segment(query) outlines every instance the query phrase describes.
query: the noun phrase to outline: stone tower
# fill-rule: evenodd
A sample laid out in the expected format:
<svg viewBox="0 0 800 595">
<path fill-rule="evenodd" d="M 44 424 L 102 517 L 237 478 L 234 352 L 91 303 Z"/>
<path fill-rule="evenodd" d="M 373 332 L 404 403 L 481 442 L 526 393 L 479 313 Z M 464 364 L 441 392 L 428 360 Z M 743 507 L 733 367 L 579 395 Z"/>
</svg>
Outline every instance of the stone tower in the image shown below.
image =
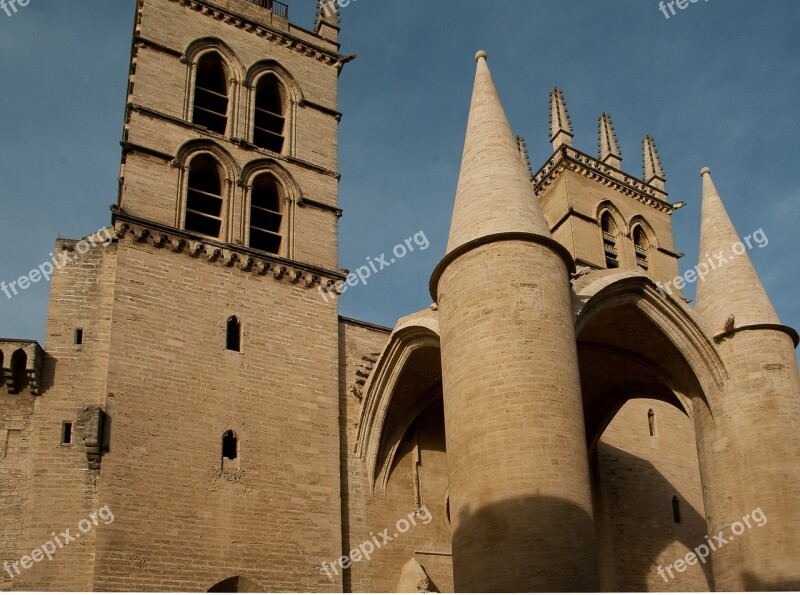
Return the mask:
<svg viewBox="0 0 800 595">
<path fill-rule="evenodd" d="M 461 170 L 446 255 L 432 276 L 431 291 L 439 306 L 443 385 L 453 531 L 453 572 L 456 591 L 537 591 L 592 590 L 599 588 L 588 461 L 569 287 L 572 257 L 551 235 L 534 194 L 529 175 L 492 82 L 484 51 L 477 53 L 477 70 Z M 542 415 L 552 401 L 558 405 Z"/>
<path fill-rule="evenodd" d="M 338 21 L 322 16 L 313 33 L 288 23 L 288 7 L 274 0 L 137 0 L 125 123 L 119 199 L 112 211 L 113 244 L 95 248 L 54 279 L 48 323 L 46 372 L 56 379 L 34 413 L 30 476 L 20 490 L 27 495 L 25 535 L 10 551 L 19 551 L 107 505 L 115 515 L 49 564 L 38 564 L 13 584 L 33 589 L 206 590 L 216 585 L 225 590 L 328 590 L 332 586 L 318 564 L 340 550 L 341 504 L 339 493 L 338 311 L 320 298 L 318 290 L 342 279 L 338 266 L 337 78 L 346 59 L 338 54 Z M 57 448 L 62 424 L 70 424 L 72 438 Z"/>
</svg>

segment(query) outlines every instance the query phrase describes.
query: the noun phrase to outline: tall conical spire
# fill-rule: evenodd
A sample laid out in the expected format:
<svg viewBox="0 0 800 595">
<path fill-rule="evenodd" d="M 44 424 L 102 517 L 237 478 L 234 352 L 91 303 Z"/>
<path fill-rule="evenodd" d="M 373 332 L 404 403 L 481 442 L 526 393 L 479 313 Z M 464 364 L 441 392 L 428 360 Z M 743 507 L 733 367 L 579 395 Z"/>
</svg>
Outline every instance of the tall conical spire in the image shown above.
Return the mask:
<svg viewBox="0 0 800 595">
<path fill-rule="evenodd" d="M 644 181 L 654 187 L 664 191 L 666 188 L 665 182 L 666 178 L 656 146 L 654 139 L 648 134 L 643 140 L 643 167 Z"/>
<path fill-rule="evenodd" d="M 610 114 L 603 112 L 599 119 L 599 156 L 600 160 L 609 165 L 618 169 L 621 169 L 621 153 L 616 134 Z"/>
<path fill-rule="evenodd" d="M 534 173 L 532 167 L 526 142 L 524 137 L 520 135 L 516 135 L 516 141 L 517 145 L 524 163 L 529 171 L 531 182 L 534 178 Z"/>
<path fill-rule="evenodd" d="M 700 171 L 703 178 L 703 196 L 698 273 L 708 269 L 707 273 L 699 275 L 696 299 L 696 310 L 709 325 L 712 333 L 722 332 L 731 326 L 739 327 L 756 324 L 780 324 L 777 314 L 746 252 L 747 248 L 738 234 L 732 223 L 711 177 L 709 167 Z M 755 247 L 759 239 L 748 235 L 745 240 Z M 761 237 L 757 231 L 753 236 Z"/>
<path fill-rule="evenodd" d="M 562 90 L 558 88 L 554 88 L 550 93 L 550 135 L 554 150 L 556 150 L 565 145 L 571 147 L 573 146 L 573 129 Z"/>
<path fill-rule="evenodd" d="M 531 184 L 529 171 L 524 163 L 496 90 L 487 64 L 485 52 L 481 51 L 476 55 L 477 68 L 458 185 L 447 250 L 448 253 L 472 240 L 502 232 L 526 232 L 550 237 L 550 233 Z"/>
</svg>

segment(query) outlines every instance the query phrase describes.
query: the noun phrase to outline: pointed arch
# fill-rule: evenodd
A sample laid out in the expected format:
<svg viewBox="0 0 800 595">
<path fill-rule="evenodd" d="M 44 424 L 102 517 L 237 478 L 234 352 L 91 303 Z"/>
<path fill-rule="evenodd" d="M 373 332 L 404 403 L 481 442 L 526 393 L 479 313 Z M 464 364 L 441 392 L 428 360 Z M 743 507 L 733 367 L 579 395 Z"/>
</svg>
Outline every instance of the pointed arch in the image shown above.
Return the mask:
<svg viewBox="0 0 800 595">
<path fill-rule="evenodd" d="M 233 50 L 222 40 L 212 37 L 204 37 L 191 42 L 184 53 L 183 60 L 187 65 L 187 72 L 184 111 L 184 119 L 204 127 L 212 132 L 229 136 L 237 136 L 237 110 L 240 84 L 243 80 L 244 68 Z"/>
<path fill-rule="evenodd" d="M 248 91 L 247 137 L 250 142 L 263 149 L 277 153 L 294 155 L 294 144 L 297 112 L 297 108 L 303 101 L 302 90 L 292 75 L 275 60 L 263 60 L 250 67 L 247 72 L 244 85 Z"/>
<path fill-rule="evenodd" d="M 270 159 L 260 159 L 247 164 L 243 169 L 239 183 L 245 190 L 241 235 L 247 246 L 289 258 L 294 258 L 294 229 L 295 209 L 302 196 L 299 186 L 292 176 L 277 161 Z"/>
<path fill-rule="evenodd" d="M 175 226 L 179 228 L 226 242 L 230 241 L 230 221 L 232 220 L 233 194 L 237 172 L 237 168 L 233 159 L 228 152 L 212 141 L 204 139 L 196 139 L 184 144 L 178 151 L 172 165 L 180 169 Z"/>
<path fill-rule="evenodd" d="M 610 208 L 601 208 L 598 214 L 598 224 L 600 229 L 603 248 L 604 259 L 604 263 L 607 269 L 615 269 L 620 267 L 620 261 L 618 239 L 620 236 L 620 228 L 618 222 Z"/>
<path fill-rule="evenodd" d="M 357 454 L 366 460 L 368 475 L 372 491 L 378 485 L 385 489 L 391 470 L 392 464 L 403 437 L 417 416 L 437 399 L 441 399 L 441 368 L 437 315 L 430 312 L 423 312 L 400 321 L 377 362 L 364 389 L 359 419 L 357 446 Z"/>
</svg>

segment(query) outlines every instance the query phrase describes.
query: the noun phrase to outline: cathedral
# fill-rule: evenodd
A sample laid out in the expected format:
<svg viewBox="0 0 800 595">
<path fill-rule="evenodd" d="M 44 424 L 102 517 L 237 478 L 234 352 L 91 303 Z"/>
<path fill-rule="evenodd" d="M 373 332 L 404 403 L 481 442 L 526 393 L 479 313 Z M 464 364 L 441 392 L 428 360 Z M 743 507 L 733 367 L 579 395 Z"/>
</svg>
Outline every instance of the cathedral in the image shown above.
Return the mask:
<svg viewBox="0 0 800 595">
<path fill-rule="evenodd" d="M 335 298 L 350 276 L 338 263 L 338 77 L 350 59 L 339 47 L 340 15 L 330 0 L 320 0 L 313 31 L 292 24 L 287 6 L 276 0 L 136 0 L 118 195 L 107 227 L 80 240 L 56 239 L 60 266 L 52 280 L 45 342 L 0 338 L 0 549 L 2 590 L 251 592 L 680 591 L 800 589 L 800 382 L 795 355 L 799 333 L 782 325 L 744 248 L 759 238 L 735 231 L 707 167 L 696 184 L 702 199 L 700 263 L 681 276 L 670 216 L 682 205 L 668 201 L 664 172 L 653 137 L 643 138 L 643 173 L 625 171 L 610 114 L 599 118 L 599 155 L 575 149 L 565 94 L 550 92 L 552 155 L 536 170 L 529 161 L 525 140 L 511 130 L 483 50 L 479 53 L 447 248 L 430 278 L 431 307 L 399 319 L 393 329 L 340 316 Z M 680 289 L 697 283 L 696 302 L 688 303 Z"/>
</svg>

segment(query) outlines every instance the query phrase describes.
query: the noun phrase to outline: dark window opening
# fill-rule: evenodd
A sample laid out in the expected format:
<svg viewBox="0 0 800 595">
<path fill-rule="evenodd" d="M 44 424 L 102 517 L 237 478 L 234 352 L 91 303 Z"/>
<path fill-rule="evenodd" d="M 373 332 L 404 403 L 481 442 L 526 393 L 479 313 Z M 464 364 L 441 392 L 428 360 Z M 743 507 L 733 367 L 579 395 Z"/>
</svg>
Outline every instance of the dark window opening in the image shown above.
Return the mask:
<svg viewBox="0 0 800 595">
<path fill-rule="evenodd" d="M 75 344 L 77 345 L 81 345 L 83 344 L 83 340 L 84 332 L 82 328 L 79 328 L 75 330 Z"/>
<path fill-rule="evenodd" d="M 601 225 L 603 238 L 604 252 L 606 267 L 610 269 L 619 268 L 618 252 L 616 242 L 617 229 L 609 213 L 605 212 L 601 218 Z"/>
<path fill-rule="evenodd" d="M 202 234 L 218 238 L 221 230 L 222 196 L 222 171 L 214 158 L 206 154 L 196 156 L 191 162 L 189 170 L 186 206 L 185 229 Z"/>
<path fill-rule="evenodd" d="M 18 394 L 24 389 L 27 384 L 27 354 L 21 349 L 19 349 L 12 354 L 10 362 L 12 386 L 9 392 L 12 394 Z"/>
<path fill-rule="evenodd" d="M 649 267 L 648 258 L 648 252 L 649 244 L 646 235 L 641 227 L 637 226 L 633 232 L 634 245 L 637 265 L 647 271 Z"/>
<path fill-rule="evenodd" d="M 236 460 L 238 457 L 238 440 L 235 434 L 231 429 L 223 434 L 222 443 L 222 455 L 224 459 L 231 460 Z"/>
<path fill-rule="evenodd" d="M 226 349 L 230 351 L 240 352 L 241 342 L 241 325 L 237 317 L 233 316 L 227 320 L 226 337 Z"/>
<path fill-rule="evenodd" d="M 73 424 L 70 422 L 64 422 L 62 429 L 62 444 L 72 444 L 72 436 Z"/>
<path fill-rule="evenodd" d="M 224 63 L 220 55 L 215 52 L 209 52 L 201 57 L 197 65 L 195 85 L 194 106 L 192 121 L 197 124 L 205 127 L 209 130 L 221 134 L 225 134 L 227 128 L 228 98 L 228 77 Z"/>
<path fill-rule="evenodd" d="M 654 438 L 655 435 L 655 413 L 651 408 L 648 412 L 648 417 L 649 435 Z"/>
<path fill-rule="evenodd" d="M 266 74 L 260 78 L 257 84 L 255 99 L 253 143 L 257 146 L 278 153 L 282 152 L 284 144 L 284 130 L 285 126 L 284 101 L 281 85 L 273 74 Z"/>
<path fill-rule="evenodd" d="M 675 524 L 681 524 L 681 518 L 680 501 L 677 496 L 673 496 L 672 503 L 673 515 L 673 519 Z"/>
<path fill-rule="evenodd" d="M 255 178 L 251 193 L 250 228 L 250 238 L 249 243 L 250 247 L 275 254 L 279 253 L 282 239 L 281 230 L 283 217 L 281 213 L 282 191 L 276 179 L 270 174 L 263 174 Z"/>
</svg>

